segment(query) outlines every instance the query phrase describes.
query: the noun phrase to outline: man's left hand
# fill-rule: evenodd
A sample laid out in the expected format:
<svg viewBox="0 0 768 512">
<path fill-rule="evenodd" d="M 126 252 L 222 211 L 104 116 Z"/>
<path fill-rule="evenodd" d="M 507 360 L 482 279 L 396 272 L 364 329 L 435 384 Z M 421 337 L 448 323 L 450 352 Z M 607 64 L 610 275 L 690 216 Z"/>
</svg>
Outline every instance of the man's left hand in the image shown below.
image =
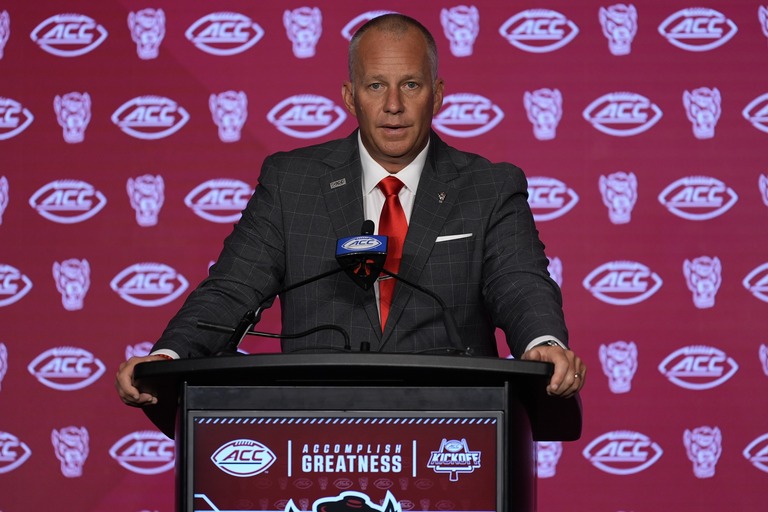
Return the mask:
<svg viewBox="0 0 768 512">
<path fill-rule="evenodd" d="M 586 367 L 582 360 L 571 351 L 557 346 L 549 346 L 545 345 L 535 347 L 524 353 L 521 359 L 526 360 L 548 362 L 555 364 L 554 371 L 547 389 L 549 395 L 568 398 L 576 394 L 584 386 Z"/>
</svg>

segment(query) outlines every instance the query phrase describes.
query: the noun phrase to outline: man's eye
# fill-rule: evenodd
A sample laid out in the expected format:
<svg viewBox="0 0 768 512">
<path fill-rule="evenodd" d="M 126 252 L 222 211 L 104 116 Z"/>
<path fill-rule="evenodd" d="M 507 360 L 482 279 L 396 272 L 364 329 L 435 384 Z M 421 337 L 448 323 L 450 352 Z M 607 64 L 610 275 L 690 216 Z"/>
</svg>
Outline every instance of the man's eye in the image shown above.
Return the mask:
<svg viewBox="0 0 768 512">
<path fill-rule="evenodd" d="M 418 83 L 414 82 L 406 82 L 405 84 L 405 88 L 408 89 L 414 89 L 418 88 Z"/>
<path fill-rule="evenodd" d="M 382 88 L 382 84 L 378 83 L 373 83 L 368 87 L 373 90 L 379 90 Z"/>
</svg>

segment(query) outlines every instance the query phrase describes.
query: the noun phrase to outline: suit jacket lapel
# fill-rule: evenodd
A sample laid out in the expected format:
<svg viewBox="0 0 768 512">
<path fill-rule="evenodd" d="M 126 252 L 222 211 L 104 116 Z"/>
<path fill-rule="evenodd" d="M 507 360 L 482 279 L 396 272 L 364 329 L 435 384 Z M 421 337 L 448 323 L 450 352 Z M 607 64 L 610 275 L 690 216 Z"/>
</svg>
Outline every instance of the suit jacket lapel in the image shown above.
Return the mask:
<svg viewBox="0 0 768 512">
<path fill-rule="evenodd" d="M 364 220 L 362 189 L 362 170 L 358 149 L 357 130 L 340 144 L 336 151 L 324 159 L 323 163 L 328 166 L 328 171 L 319 177 L 319 187 L 324 197 L 330 220 L 337 238 L 359 235 Z M 372 328 L 377 337 L 381 338 L 381 329 L 377 305 L 375 300 L 366 300 L 364 306 Z M 372 293 L 366 297 L 374 297 Z"/>
<path fill-rule="evenodd" d="M 451 182 L 460 176 L 448 153 L 446 144 L 432 131 L 430 151 L 421 175 L 404 245 L 399 274 L 409 281 L 417 283 L 434 245 L 436 239 L 457 199 L 457 190 Z M 387 328 L 384 334 L 384 342 L 389 335 L 413 293 L 421 293 L 401 284 L 396 288 Z"/>
</svg>

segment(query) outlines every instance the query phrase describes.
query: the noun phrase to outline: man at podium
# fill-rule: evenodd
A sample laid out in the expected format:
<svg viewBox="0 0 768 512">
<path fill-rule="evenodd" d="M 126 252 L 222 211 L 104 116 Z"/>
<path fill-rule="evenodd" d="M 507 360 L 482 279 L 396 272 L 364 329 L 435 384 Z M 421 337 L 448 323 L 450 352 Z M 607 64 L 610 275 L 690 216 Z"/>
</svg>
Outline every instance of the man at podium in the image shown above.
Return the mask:
<svg viewBox="0 0 768 512">
<path fill-rule="evenodd" d="M 341 87 L 345 105 L 360 127 L 346 138 L 267 157 L 262 167 L 257 188 L 206 279 L 192 292 L 147 357 L 134 357 L 121 365 L 115 383 L 121 398 L 127 405 L 142 406 L 156 404 L 156 398 L 133 387 L 133 367 L 141 362 L 170 358 L 205 357 L 221 352 L 229 335 L 202 330 L 197 325 L 200 320 L 236 326 L 246 312 L 280 297 L 283 333 L 300 333 L 326 323 L 348 331 L 352 350 L 426 354 L 451 353 L 497 357 L 495 329 L 502 328 L 514 358 L 551 362 L 555 368 L 546 392 L 567 398 L 576 394 L 584 384 L 585 364 L 569 349 L 559 287 L 548 275 L 546 257 L 527 200 L 527 183 L 522 170 L 508 163 L 494 164 L 481 157 L 448 147 L 431 128 L 432 119 L 442 106 L 444 83 L 437 73 L 437 49 L 432 35 L 418 21 L 400 14 L 387 14 L 367 22 L 352 38 L 349 49 L 349 79 Z M 366 219 L 373 220 L 373 232 L 361 234 L 386 236 L 388 241 L 384 274 L 367 290 L 341 272 L 333 273 L 338 240 L 372 229 Z M 334 331 L 321 331 L 282 342 L 283 352 L 321 352 L 348 350 Z M 444 314 L 456 322 L 456 334 L 447 332 Z M 306 280 L 306 284 L 281 293 L 290 286 Z"/>
</svg>

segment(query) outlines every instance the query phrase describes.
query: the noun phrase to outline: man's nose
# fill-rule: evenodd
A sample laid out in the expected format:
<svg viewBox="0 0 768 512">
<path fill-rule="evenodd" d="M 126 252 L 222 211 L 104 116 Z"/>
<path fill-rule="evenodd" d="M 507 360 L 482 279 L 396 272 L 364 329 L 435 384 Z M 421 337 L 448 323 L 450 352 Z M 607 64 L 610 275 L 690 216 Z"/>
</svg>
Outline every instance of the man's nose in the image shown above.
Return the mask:
<svg viewBox="0 0 768 512">
<path fill-rule="evenodd" d="M 403 109 L 403 105 L 400 88 L 391 88 L 387 93 L 385 107 L 385 112 L 392 114 L 402 113 Z"/>
</svg>

